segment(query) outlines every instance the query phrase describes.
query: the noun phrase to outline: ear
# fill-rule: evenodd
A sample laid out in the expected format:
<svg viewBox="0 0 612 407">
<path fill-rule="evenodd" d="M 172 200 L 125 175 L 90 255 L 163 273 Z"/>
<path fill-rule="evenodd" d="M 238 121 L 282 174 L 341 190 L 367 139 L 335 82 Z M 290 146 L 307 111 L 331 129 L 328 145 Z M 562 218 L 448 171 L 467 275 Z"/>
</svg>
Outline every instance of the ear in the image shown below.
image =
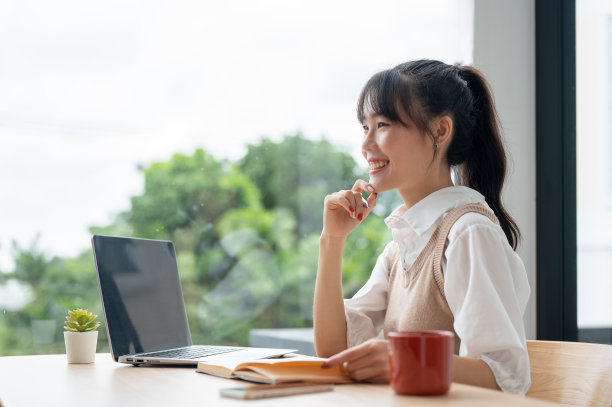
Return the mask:
<svg viewBox="0 0 612 407">
<path fill-rule="evenodd" d="M 443 115 L 436 119 L 434 127 L 434 133 L 436 141 L 441 145 L 449 142 L 451 138 L 453 131 L 453 122 L 452 118 L 448 115 Z"/>
</svg>

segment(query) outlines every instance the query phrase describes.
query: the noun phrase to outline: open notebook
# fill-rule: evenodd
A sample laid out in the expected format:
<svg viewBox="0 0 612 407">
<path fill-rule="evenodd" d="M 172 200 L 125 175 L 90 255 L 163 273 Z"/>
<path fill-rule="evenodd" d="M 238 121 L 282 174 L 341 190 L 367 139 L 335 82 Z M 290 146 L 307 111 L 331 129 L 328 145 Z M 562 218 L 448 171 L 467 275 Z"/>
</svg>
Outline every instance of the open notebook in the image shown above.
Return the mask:
<svg viewBox="0 0 612 407">
<path fill-rule="evenodd" d="M 198 363 L 196 371 L 225 378 L 235 378 L 260 383 L 275 384 L 301 382 L 338 384 L 343 383 L 352 383 L 348 373 L 340 371 L 340 365 L 332 368 L 323 369 L 322 365 L 328 359 L 307 356 L 289 355 L 287 357 L 276 359 L 271 358 L 248 361 L 244 361 L 239 358 L 233 359 L 229 357 L 222 361 L 202 361 Z"/>
</svg>

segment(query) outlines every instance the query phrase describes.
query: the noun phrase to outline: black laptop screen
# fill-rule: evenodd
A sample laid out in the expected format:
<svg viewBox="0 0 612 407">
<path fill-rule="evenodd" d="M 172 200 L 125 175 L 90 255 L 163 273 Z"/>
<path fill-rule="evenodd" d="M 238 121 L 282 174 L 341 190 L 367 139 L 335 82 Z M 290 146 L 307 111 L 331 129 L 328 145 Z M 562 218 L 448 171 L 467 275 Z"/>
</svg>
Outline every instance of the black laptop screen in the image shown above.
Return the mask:
<svg viewBox="0 0 612 407">
<path fill-rule="evenodd" d="M 177 266 L 175 251 L 172 242 L 164 241 L 94 235 L 92 240 L 100 290 L 111 350 L 115 360 L 122 355 L 167 349 L 191 345 L 191 340 Z"/>
</svg>

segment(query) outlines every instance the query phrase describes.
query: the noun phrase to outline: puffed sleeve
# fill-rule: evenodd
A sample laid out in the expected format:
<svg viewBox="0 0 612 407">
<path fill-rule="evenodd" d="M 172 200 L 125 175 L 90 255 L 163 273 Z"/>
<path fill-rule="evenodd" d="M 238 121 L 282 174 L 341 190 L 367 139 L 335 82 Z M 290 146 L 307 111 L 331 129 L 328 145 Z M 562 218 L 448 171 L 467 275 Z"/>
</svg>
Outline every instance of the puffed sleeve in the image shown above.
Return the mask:
<svg viewBox="0 0 612 407">
<path fill-rule="evenodd" d="M 350 299 L 345 299 L 344 302 L 347 325 L 347 344 L 349 348 L 364 342 L 369 339 L 379 336 L 382 332 L 383 325 L 387 303 L 387 299 L 389 272 L 392 255 L 396 249 L 396 243 L 390 242 L 386 246 L 382 253 L 378 258 L 370 277 L 364 286 Z"/>
<path fill-rule="evenodd" d="M 454 328 L 461 341 L 460 356 L 478 358 L 484 361 L 491 368 L 497 383 L 504 392 L 525 394 L 530 386 L 530 373 L 523 318 L 530 292 L 530 288 L 523 263 L 520 258 L 509 245 L 500 227 L 490 222 L 482 222 L 465 228 L 453 238 L 449 234 L 449 245 L 445 252 L 445 291 L 448 304 L 454 316 Z"/>
</svg>

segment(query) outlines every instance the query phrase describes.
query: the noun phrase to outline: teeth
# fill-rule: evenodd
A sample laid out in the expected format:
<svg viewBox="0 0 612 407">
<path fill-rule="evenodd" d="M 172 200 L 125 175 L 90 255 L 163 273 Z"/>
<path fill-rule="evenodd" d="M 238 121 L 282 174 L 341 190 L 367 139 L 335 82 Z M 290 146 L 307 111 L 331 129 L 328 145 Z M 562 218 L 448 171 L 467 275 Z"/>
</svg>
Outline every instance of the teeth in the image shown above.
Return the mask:
<svg viewBox="0 0 612 407">
<path fill-rule="evenodd" d="M 375 169 L 383 167 L 387 165 L 388 163 L 388 161 L 379 161 L 377 162 L 370 162 L 370 167 L 371 169 Z"/>
</svg>

